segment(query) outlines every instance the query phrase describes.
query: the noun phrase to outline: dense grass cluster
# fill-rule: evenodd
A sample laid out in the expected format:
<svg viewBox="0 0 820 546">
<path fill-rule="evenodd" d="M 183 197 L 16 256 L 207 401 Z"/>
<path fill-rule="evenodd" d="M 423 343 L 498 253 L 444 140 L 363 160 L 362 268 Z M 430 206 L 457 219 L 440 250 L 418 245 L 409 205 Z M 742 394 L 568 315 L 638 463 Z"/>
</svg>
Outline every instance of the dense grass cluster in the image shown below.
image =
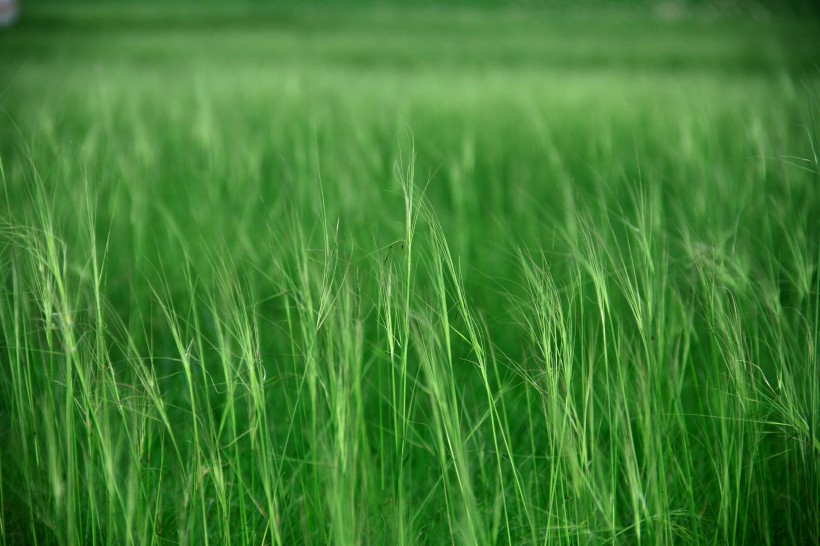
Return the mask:
<svg viewBox="0 0 820 546">
<path fill-rule="evenodd" d="M 0 38 L 3 116 L 0 120 L 0 544 L 172 544 L 812 544 L 820 540 L 820 183 L 816 116 L 820 39 L 813 22 L 657 18 L 647 15 L 453 11 L 281 12 L 192 17 L 94 9 L 81 12 L 33 12 Z"/>
</svg>

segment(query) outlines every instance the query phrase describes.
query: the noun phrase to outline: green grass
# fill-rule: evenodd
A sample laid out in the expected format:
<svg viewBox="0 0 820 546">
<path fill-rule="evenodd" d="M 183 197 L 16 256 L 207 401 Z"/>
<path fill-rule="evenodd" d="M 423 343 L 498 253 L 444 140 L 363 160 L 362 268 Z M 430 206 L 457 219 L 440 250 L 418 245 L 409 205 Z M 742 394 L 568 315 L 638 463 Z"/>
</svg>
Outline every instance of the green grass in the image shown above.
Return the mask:
<svg viewBox="0 0 820 546">
<path fill-rule="evenodd" d="M 17 27 L 0 33 L 0 181 L 0 544 L 341 544 L 811 544 L 820 540 L 820 172 L 818 131 L 820 37 L 815 21 L 689 13 L 670 19 L 644 12 L 432 9 L 179 11 L 32 7 Z"/>
</svg>

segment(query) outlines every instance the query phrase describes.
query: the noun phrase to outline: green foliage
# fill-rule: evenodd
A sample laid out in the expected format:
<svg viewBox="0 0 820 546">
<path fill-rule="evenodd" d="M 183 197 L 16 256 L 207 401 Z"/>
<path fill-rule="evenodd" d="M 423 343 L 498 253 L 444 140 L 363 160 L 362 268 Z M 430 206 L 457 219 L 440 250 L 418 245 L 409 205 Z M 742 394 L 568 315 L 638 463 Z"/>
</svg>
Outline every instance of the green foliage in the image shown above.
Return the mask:
<svg viewBox="0 0 820 546">
<path fill-rule="evenodd" d="M 451 11 L 225 13 L 191 16 L 85 9 L 72 13 L 35 11 L 1 37 L 0 156 L 0 544 L 811 544 L 820 540 L 820 273 L 820 170 L 817 123 L 819 38 L 812 22 L 580 13 Z"/>
</svg>

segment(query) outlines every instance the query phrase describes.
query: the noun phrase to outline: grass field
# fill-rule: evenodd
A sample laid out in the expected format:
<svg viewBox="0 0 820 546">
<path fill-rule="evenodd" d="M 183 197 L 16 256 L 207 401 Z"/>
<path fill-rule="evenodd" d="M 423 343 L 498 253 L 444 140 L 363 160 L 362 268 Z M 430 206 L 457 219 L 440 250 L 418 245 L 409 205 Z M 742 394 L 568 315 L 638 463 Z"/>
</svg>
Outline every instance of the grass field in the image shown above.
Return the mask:
<svg viewBox="0 0 820 546">
<path fill-rule="evenodd" d="M 31 4 L 16 27 L 0 32 L 0 544 L 157 545 L 798 544 L 820 542 L 820 128 L 820 35 L 816 19 L 717 11 L 457 8 L 165 9 Z"/>
</svg>

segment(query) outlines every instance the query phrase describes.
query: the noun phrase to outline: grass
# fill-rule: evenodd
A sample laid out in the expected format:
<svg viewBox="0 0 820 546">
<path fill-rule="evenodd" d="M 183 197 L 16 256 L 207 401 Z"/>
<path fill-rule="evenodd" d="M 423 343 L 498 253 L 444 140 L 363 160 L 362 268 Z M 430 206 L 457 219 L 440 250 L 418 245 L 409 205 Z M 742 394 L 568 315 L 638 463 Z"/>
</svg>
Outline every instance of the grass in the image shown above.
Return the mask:
<svg viewBox="0 0 820 546">
<path fill-rule="evenodd" d="M 814 20 L 684 15 L 670 19 L 644 12 L 430 9 L 212 11 L 191 15 L 92 6 L 73 10 L 33 6 L 17 27 L 0 34 L 2 196 L 0 220 L 0 544 L 808 544 L 820 541 L 820 274 L 820 170 L 817 120 L 820 42 Z"/>
</svg>

